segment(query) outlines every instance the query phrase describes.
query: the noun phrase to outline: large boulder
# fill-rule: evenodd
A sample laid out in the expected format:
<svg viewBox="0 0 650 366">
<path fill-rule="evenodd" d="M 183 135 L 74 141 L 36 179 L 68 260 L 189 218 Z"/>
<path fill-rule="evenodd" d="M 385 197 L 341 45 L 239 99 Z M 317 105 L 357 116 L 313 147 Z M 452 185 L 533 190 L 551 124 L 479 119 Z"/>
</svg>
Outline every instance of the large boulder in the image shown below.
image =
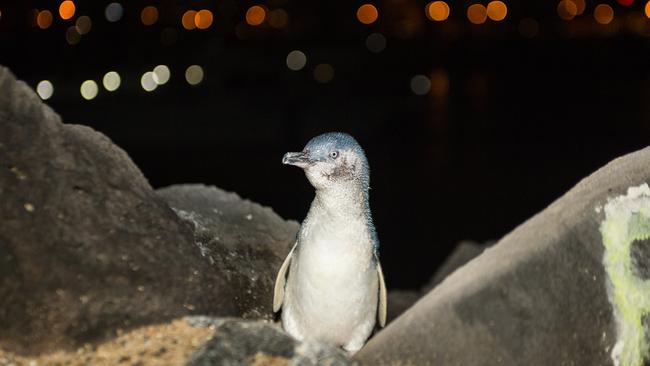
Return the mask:
<svg viewBox="0 0 650 366">
<path fill-rule="evenodd" d="M 489 249 L 448 277 L 432 291 L 374 337 L 356 357 L 365 364 L 472 365 L 617 365 L 641 366 L 648 360 L 648 315 L 650 311 L 650 289 L 646 270 L 650 261 L 650 189 L 646 184 L 650 178 L 650 147 L 615 160 L 584 180 L 546 209 L 520 226 Z"/>
<path fill-rule="evenodd" d="M 343 366 L 358 364 L 349 360 L 341 349 L 312 341 L 299 342 L 288 335 L 276 325 L 259 321 L 248 321 L 221 319 L 215 319 L 213 325 L 215 329 L 214 337 L 197 350 L 188 362 L 187 366 L 219 366 L 244 365 L 259 366 L 263 365 L 290 366 Z"/>
<path fill-rule="evenodd" d="M 87 127 L 62 123 L 59 117 L 24 83 L 16 80 L 6 68 L 0 68 L 0 348 L 33 352 L 74 345 L 113 335 L 115 329 L 156 322 L 196 313 L 226 316 L 270 317 L 270 279 L 285 257 L 281 250 L 291 245 L 297 224 L 284 222 L 272 212 L 219 192 L 213 209 L 227 229 L 210 228 L 221 237 L 205 244 L 194 240 L 201 235 L 180 211 L 174 212 L 152 188 L 128 156 L 105 136 Z M 252 294 L 250 284 L 242 279 L 247 276 L 258 285 L 257 292 Z M 192 213 L 167 191 L 166 198 Z M 237 206 L 255 216 L 251 220 L 239 214 Z M 261 262 L 263 270 L 251 274 Z M 226 259 L 235 258 L 235 267 Z"/>
</svg>

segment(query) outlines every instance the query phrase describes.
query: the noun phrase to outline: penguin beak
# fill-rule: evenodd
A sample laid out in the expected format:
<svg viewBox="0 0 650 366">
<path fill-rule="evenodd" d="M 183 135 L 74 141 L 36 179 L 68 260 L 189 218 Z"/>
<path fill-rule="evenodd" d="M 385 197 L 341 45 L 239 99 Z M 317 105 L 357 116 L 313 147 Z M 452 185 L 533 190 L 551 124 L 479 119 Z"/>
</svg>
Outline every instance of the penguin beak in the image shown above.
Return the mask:
<svg viewBox="0 0 650 366">
<path fill-rule="evenodd" d="M 310 158 L 309 153 L 305 152 L 287 152 L 284 156 L 281 163 L 285 164 L 297 166 L 303 168 L 308 167 L 315 162 Z"/>
</svg>

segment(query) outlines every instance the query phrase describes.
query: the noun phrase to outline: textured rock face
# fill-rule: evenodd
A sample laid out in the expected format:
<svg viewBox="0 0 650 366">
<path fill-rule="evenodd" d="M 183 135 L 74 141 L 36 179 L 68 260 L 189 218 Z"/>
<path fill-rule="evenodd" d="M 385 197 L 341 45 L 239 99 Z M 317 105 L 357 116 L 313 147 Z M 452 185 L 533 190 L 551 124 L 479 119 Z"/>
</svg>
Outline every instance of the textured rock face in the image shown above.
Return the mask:
<svg viewBox="0 0 650 366">
<path fill-rule="evenodd" d="M 392 290 L 388 292 L 388 305 L 387 318 L 388 322 L 392 321 L 411 307 L 415 303 L 456 270 L 460 268 L 484 251 L 486 247 L 493 243 L 482 245 L 472 241 L 461 241 L 436 271 L 429 282 L 418 291 L 408 290 Z"/>
<path fill-rule="evenodd" d="M 215 187 L 209 187 L 202 185 L 177 185 L 158 190 L 158 194 L 172 207 L 179 216 L 193 227 L 194 241 L 201 254 L 218 270 L 222 278 L 227 279 L 228 286 L 224 286 L 220 296 L 224 298 L 237 300 L 232 302 L 235 308 L 231 315 L 239 314 L 245 318 L 258 318 L 273 319 L 272 307 L 273 289 L 275 277 L 282 262 L 294 243 L 299 226 L 296 222 L 286 222 L 270 209 L 240 198 L 235 193 L 229 193 Z"/>
<path fill-rule="evenodd" d="M 0 68 L 0 347 L 33 351 L 73 345 L 112 335 L 115 329 L 196 313 L 230 316 L 270 317 L 270 280 L 261 278 L 279 267 L 283 258 L 282 249 L 291 245 L 296 224 L 286 223 L 271 212 L 221 192 L 216 192 L 213 210 L 221 211 L 220 222 L 203 224 L 221 237 L 206 242 L 207 252 L 194 239 L 203 237 L 194 224 L 180 218 L 154 191 L 127 155 L 107 138 L 87 127 L 66 124 L 23 83 L 15 79 L 7 69 Z M 176 203 L 175 189 L 163 191 L 165 198 Z M 253 220 L 238 215 L 239 210 L 252 212 Z M 245 278 L 258 285 L 258 293 L 249 293 L 252 285 Z M 189 208 L 180 204 L 192 215 L 193 200 Z M 237 233 L 245 226 L 247 233 Z"/>
<path fill-rule="evenodd" d="M 418 291 L 402 290 L 390 290 L 387 295 L 387 323 L 391 322 L 403 313 L 415 303 L 422 297 L 422 293 Z"/>
<path fill-rule="evenodd" d="M 650 295 L 646 281 L 634 265 L 640 261 L 648 263 L 647 253 L 633 248 L 650 235 L 650 189 L 644 185 L 650 179 L 650 149 L 645 149 L 614 161 L 581 182 L 564 196 L 453 274 L 371 340 L 357 356 L 364 364 L 501 365 L 642 365 L 648 352 L 646 319 L 650 310 Z"/>
<path fill-rule="evenodd" d="M 187 366 L 255 365 L 312 366 L 343 366 L 356 364 L 355 362 L 349 361 L 343 351 L 322 344 L 307 342 L 298 342 L 282 331 L 279 327 L 268 323 L 233 320 L 214 321 L 216 327 L 215 336 L 194 353 Z"/>
</svg>

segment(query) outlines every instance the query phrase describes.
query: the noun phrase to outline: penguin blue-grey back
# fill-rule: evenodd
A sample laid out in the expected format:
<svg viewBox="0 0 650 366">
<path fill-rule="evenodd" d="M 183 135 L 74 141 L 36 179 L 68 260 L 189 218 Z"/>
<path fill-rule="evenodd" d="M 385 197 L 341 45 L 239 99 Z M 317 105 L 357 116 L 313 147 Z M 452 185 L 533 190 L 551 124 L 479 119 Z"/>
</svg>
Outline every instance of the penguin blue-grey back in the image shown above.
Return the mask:
<svg viewBox="0 0 650 366">
<path fill-rule="evenodd" d="M 369 167 L 364 151 L 353 137 L 344 133 L 333 132 L 320 135 L 309 141 L 302 151 L 285 153 L 282 163 L 302 168 L 316 192 L 309 211 L 299 230 L 296 243 L 281 266 L 276 279 L 273 304 L 274 311 L 282 310 L 282 325 L 287 332 L 299 340 L 313 339 L 342 347 L 351 354 L 362 347 L 377 323 L 384 327 L 386 316 L 386 291 L 383 275 L 378 257 L 378 242 L 369 207 Z"/>
</svg>

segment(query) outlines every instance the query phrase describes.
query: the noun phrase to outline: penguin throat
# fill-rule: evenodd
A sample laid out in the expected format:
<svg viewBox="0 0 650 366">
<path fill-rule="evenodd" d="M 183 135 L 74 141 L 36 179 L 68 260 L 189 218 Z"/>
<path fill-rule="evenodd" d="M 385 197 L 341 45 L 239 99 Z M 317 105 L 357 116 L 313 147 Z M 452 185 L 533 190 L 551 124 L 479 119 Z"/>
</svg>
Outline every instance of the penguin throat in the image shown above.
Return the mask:
<svg viewBox="0 0 650 366">
<path fill-rule="evenodd" d="M 349 217 L 354 217 L 365 216 L 369 214 L 368 191 L 359 187 L 352 187 L 345 189 L 337 189 L 317 190 L 316 195 L 312 204 L 312 208 L 323 211 L 332 216 Z"/>
</svg>

